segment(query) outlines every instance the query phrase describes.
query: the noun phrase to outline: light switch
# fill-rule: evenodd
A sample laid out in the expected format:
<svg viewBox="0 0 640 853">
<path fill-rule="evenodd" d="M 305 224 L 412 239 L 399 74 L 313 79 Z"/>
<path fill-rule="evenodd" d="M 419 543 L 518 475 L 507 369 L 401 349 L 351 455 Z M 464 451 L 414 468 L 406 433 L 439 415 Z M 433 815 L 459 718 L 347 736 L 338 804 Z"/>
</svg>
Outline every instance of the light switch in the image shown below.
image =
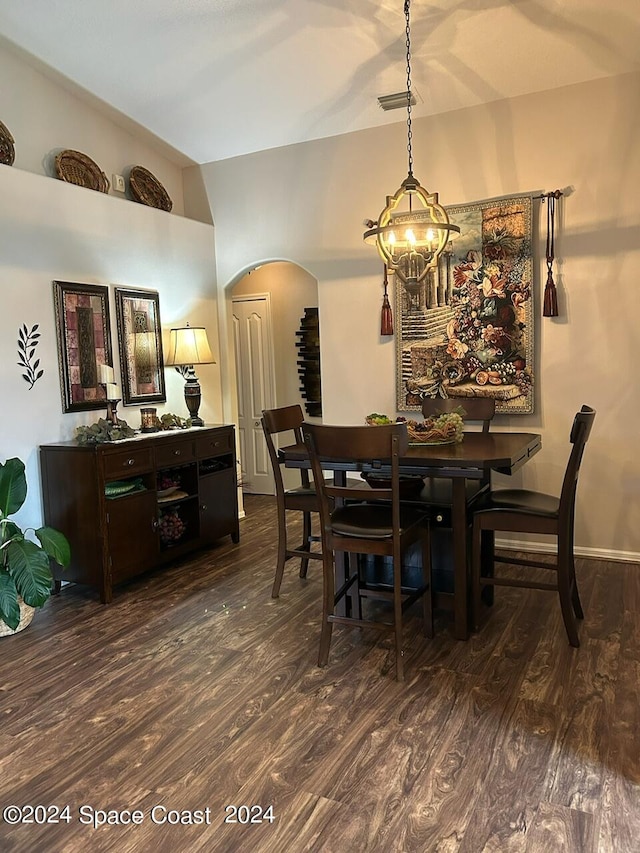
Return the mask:
<svg viewBox="0 0 640 853">
<path fill-rule="evenodd" d="M 112 187 L 114 191 L 119 192 L 125 192 L 125 181 L 124 176 L 113 173 L 112 178 Z"/>
</svg>

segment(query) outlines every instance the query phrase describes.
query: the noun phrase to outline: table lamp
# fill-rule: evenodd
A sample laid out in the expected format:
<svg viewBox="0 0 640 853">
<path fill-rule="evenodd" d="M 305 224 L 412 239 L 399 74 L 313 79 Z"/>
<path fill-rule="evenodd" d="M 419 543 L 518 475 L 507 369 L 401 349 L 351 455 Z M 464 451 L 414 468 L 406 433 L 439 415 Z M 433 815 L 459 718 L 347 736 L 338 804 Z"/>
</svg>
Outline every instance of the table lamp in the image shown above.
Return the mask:
<svg viewBox="0 0 640 853">
<path fill-rule="evenodd" d="M 191 327 L 188 323 L 186 327 L 171 328 L 168 353 L 164 363 L 168 366 L 173 366 L 186 379 L 184 392 L 186 404 L 190 414 L 192 426 L 204 426 L 204 421 L 197 415 L 201 400 L 201 389 L 193 365 L 215 363 L 208 341 L 205 327 Z"/>
</svg>

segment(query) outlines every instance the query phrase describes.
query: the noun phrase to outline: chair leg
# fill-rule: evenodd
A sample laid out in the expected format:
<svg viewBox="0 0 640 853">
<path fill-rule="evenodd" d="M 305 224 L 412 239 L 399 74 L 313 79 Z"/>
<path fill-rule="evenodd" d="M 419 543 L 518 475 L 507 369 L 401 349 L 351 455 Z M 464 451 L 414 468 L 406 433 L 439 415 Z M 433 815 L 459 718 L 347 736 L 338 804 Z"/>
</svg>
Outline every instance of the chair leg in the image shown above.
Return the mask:
<svg viewBox="0 0 640 853">
<path fill-rule="evenodd" d="M 428 528 L 427 533 L 422 541 L 422 584 L 428 588 L 422 596 L 423 606 L 423 630 L 425 637 L 433 638 L 434 634 L 433 605 L 434 601 L 431 564 L 431 543 Z"/>
<path fill-rule="evenodd" d="M 558 588 L 563 619 L 571 647 L 576 647 L 580 645 L 574 611 L 575 603 L 574 590 L 577 597 L 577 587 L 571 584 L 571 548 L 569 543 L 559 543 L 558 552 L 557 572 Z"/>
<path fill-rule="evenodd" d="M 307 512 L 303 512 L 303 540 L 299 550 L 311 551 L 311 534 L 312 530 L 311 523 L 311 513 Z M 306 578 L 308 569 L 309 559 L 307 558 L 302 558 L 299 573 L 300 578 Z"/>
<path fill-rule="evenodd" d="M 579 619 L 584 619 L 584 614 L 580 598 L 577 584 L 577 580 L 575 576 L 575 570 L 572 575 L 572 603 L 575 616 Z"/>
<path fill-rule="evenodd" d="M 277 564 L 276 572 L 272 589 L 271 597 L 275 598 L 279 597 L 279 593 L 284 573 L 286 559 L 287 541 L 286 514 L 284 510 L 278 511 L 278 541 Z"/>
<path fill-rule="evenodd" d="M 480 617 L 482 606 L 482 587 L 480 583 L 482 555 L 481 551 L 482 547 L 482 527 L 477 519 L 473 522 L 472 535 L 472 546 L 471 550 L 472 554 L 471 580 L 472 588 L 472 622 L 475 631 L 479 631 Z"/>
<path fill-rule="evenodd" d="M 322 622 L 318 666 L 323 667 L 327 665 L 331 641 L 333 623 L 327 618 L 334 613 L 335 582 L 334 581 L 334 566 L 333 551 L 323 553 L 323 605 Z"/>
<path fill-rule="evenodd" d="M 404 682 L 404 662 L 403 629 L 402 600 L 401 591 L 401 559 L 394 557 L 393 564 L 394 586 L 394 595 L 393 600 L 394 610 L 395 646 L 396 668 L 396 680 L 400 682 Z"/>
<path fill-rule="evenodd" d="M 491 530 L 483 530 L 481 540 L 481 577 L 492 577 L 494 573 L 495 543 L 495 531 Z M 483 603 L 489 607 L 493 606 L 494 600 L 495 586 L 492 584 L 481 586 L 481 598 Z"/>
</svg>

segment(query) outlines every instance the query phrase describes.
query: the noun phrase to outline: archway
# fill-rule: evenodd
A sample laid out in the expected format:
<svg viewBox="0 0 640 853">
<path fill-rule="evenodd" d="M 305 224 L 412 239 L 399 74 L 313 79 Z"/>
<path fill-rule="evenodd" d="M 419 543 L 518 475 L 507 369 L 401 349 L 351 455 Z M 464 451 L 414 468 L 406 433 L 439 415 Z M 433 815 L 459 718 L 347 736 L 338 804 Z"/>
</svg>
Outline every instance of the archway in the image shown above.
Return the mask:
<svg viewBox="0 0 640 853">
<path fill-rule="evenodd" d="M 238 401 L 238 426 L 243 492 L 274 494 L 273 482 L 270 475 L 270 465 L 259 422 L 261 409 L 299 403 L 305 410 L 305 401 L 302 396 L 298 366 L 299 354 L 296 344 L 302 318 L 306 309 L 318 306 L 318 283 L 314 276 L 291 261 L 272 261 L 255 266 L 228 289 L 228 299 L 237 306 L 242 302 L 242 310 L 232 311 L 231 339 L 234 352 Z M 241 322 L 260 330 L 253 336 L 239 332 Z M 266 380 L 262 382 L 265 366 L 270 371 Z"/>
</svg>

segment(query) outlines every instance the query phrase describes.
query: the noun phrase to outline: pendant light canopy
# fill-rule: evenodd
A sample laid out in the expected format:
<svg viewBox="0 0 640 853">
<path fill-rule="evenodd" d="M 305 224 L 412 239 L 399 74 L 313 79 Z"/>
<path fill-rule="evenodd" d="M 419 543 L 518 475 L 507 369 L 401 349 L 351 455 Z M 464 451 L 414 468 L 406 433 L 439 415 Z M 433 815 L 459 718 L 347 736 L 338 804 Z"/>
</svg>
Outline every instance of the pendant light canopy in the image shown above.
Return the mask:
<svg viewBox="0 0 640 853">
<path fill-rule="evenodd" d="M 406 284 L 417 284 L 425 278 L 430 268 L 435 267 L 452 234 L 460 231 L 459 227 L 450 223 L 446 210 L 438 202 L 438 194 L 428 192 L 413 175 L 411 108 L 412 109 L 411 82 L 410 9 L 410 0 L 405 0 L 404 9 L 406 24 L 408 175 L 394 195 L 387 197 L 387 202 L 377 221 L 368 220 L 364 223 L 368 229 L 363 236 L 365 242 L 375 244 L 384 263 Z"/>
</svg>

